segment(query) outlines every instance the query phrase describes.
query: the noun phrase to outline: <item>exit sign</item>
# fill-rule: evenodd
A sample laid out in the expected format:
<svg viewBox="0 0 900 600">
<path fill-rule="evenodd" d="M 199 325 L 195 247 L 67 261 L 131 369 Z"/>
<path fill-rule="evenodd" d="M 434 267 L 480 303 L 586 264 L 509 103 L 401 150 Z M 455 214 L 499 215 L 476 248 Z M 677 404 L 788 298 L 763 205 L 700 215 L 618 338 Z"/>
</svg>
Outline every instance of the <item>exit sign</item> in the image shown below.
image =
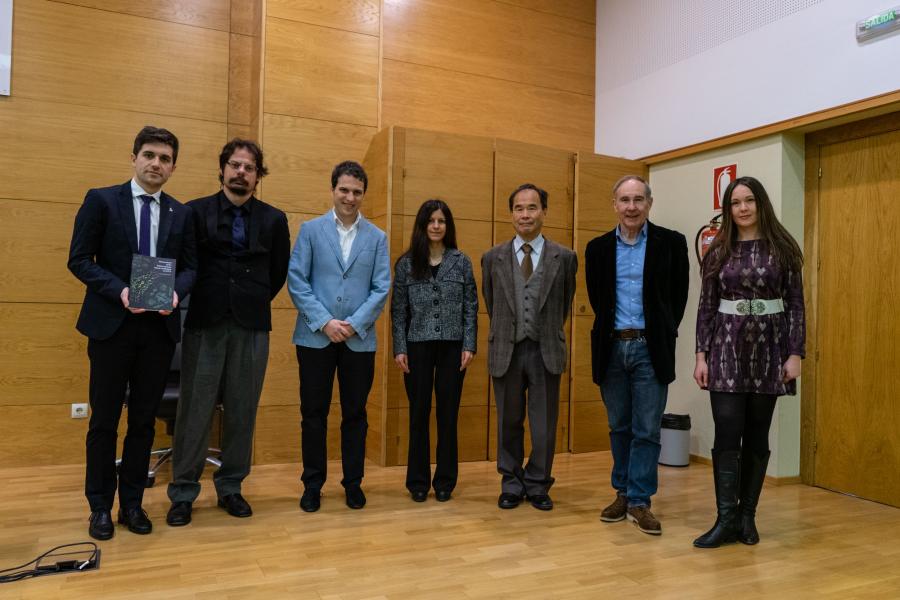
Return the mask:
<svg viewBox="0 0 900 600">
<path fill-rule="evenodd" d="M 856 37 L 859 43 L 891 32 L 900 29 L 900 7 L 896 7 L 857 22 L 856 27 Z"/>
</svg>

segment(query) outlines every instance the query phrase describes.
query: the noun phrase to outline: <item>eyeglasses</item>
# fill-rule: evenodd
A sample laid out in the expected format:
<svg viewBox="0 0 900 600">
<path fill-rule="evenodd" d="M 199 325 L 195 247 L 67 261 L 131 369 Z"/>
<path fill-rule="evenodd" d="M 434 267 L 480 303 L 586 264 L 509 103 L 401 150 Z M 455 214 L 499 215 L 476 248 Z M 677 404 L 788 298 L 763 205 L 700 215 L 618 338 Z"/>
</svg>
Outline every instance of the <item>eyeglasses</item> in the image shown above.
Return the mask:
<svg viewBox="0 0 900 600">
<path fill-rule="evenodd" d="M 249 163 L 242 163 L 234 160 L 230 160 L 226 162 L 230 167 L 236 171 L 240 171 L 242 169 L 247 173 L 254 173 L 258 171 L 257 166 Z"/>
</svg>

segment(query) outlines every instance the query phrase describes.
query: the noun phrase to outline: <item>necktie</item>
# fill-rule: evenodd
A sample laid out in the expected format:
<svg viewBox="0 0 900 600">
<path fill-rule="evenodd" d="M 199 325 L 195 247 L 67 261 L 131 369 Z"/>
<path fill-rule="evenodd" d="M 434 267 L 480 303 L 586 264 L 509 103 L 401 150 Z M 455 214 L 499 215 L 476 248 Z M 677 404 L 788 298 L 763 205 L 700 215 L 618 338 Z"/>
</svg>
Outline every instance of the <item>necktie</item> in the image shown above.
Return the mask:
<svg viewBox="0 0 900 600">
<path fill-rule="evenodd" d="M 532 248 L 529 243 L 524 243 L 521 248 L 524 254 L 524 256 L 521 265 L 520 265 L 524 279 L 528 281 L 533 272 L 533 265 L 531 255 Z"/>
<path fill-rule="evenodd" d="M 151 196 L 147 195 L 140 195 L 139 197 L 143 202 L 140 213 L 139 230 L 139 254 L 143 255 L 150 256 L 151 252 L 150 246 L 151 228 L 151 202 L 155 199 Z"/>
<path fill-rule="evenodd" d="M 245 226 L 244 213 L 245 212 L 243 207 L 234 206 L 232 209 L 233 214 L 232 235 L 232 250 L 238 252 L 246 250 L 247 246 Z"/>
</svg>

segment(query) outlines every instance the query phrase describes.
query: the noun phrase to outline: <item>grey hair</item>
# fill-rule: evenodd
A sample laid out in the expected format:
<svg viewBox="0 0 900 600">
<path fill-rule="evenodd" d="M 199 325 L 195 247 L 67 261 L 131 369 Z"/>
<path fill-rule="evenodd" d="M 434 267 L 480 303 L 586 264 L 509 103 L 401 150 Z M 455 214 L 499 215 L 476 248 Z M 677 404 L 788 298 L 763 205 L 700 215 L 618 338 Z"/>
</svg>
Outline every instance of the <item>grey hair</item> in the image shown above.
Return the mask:
<svg viewBox="0 0 900 600">
<path fill-rule="evenodd" d="M 624 176 L 617 180 L 612 189 L 612 195 L 614 199 L 618 190 L 621 186 L 628 181 L 637 181 L 643 184 L 645 188 L 645 198 L 652 198 L 652 192 L 650 187 L 646 180 L 637 175 L 630 174 Z"/>
</svg>

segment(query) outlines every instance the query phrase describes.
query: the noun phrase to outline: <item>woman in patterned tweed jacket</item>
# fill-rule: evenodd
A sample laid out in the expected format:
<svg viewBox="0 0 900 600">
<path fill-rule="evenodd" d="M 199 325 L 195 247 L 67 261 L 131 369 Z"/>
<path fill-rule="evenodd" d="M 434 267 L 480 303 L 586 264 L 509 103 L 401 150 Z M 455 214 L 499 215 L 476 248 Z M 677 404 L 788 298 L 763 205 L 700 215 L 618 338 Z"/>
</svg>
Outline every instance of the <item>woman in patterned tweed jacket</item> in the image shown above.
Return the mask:
<svg viewBox="0 0 900 600">
<path fill-rule="evenodd" d="M 432 486 L 438 501 L 449 501 L 457 480 L 458 467 L 457 444 L 457 420 L 465 371 L 476 351 L 478 297 L 470 259 L 457 249 L 454 221 L 449 207 L 442 200 L 426 200 L 416 216 L 409 248 L 396 262 L 391 307 L 394 361 L 402 371 L 409 403 L 409 444 L 406 486 L 415 502 L 424 502 Z M 431 480 L 429 430 L 432 388 L 436 398 L 437 445 L 435 473 Z"/>
<path fill-rule="evenodd" d="M 715 427 L 715 442 L 712 450 L 718 517 L 712 529 L 694 541 L 696 547 L 709 548 L 736 541 L 752 545 L 760 541 L 754 519 L 769 457 L 768 434 L 777 396 L 796 393 L 796 382 L 804 354 L 805 324 L 802 279 L 802 256 L 798 244 L 776 218 L 769 197 L 761 183 L 753 177 L 741 177 L 729 185 L 724 194 L 722 227 L 703 261 L 701 294 L 697 319 L 697 349 L 694 377 L 700 387 L 709 390 Z"/>
</svg>

